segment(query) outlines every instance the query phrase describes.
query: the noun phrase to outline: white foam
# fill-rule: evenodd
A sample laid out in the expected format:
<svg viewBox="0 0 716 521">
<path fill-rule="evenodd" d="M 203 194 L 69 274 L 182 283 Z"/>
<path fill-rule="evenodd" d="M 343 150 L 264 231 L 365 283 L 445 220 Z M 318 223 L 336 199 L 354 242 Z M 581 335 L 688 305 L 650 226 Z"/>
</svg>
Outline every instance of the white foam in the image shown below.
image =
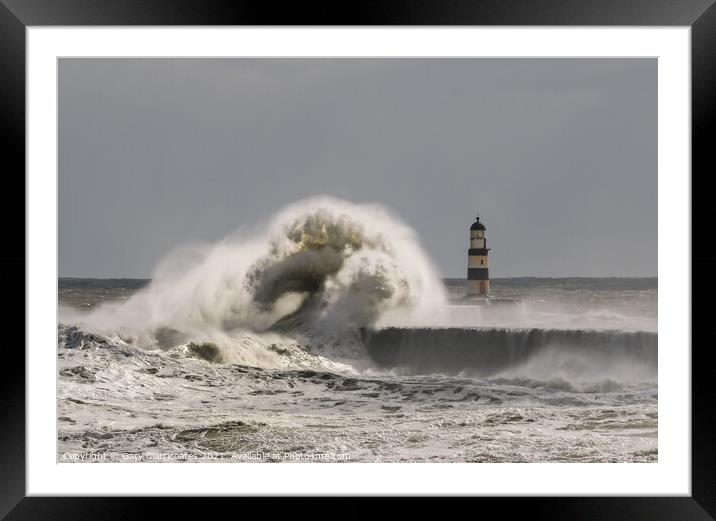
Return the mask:
<svg viewBox="0 0 716 521">
<path fill-rule="evenodd" d="M 266 361 L 264 352 L 249 356 L 236 354 L 250 350 L 264 350 L 266 343 L 289 343 L 296 334 L 330 338 L 343 332 L 383 321 L 403 325 L 418 325 L 447 311 L 447 293 L 432 262 L 422 248 L 414 231 L 383 207 L 371 204 L 356 204 L 329 197 L 306 199 L 287 207 L 252 232 L 240 231 L 214 245 L 187 245 L 168 254 L 156 267 L 150 284 L 123 303 L 104 304 L 89 313 L 64 313 L 63 321 L 78 324 L 85 330 L 117 335 L 133 343 L 147 347 L 171 347 L 190 340 L 216 343 L 232 357 L 262 365 Z M 279 328 L 284 338 L 268 338 L 267 330 L 283 320 L 283 327 Z"/>
</svg>

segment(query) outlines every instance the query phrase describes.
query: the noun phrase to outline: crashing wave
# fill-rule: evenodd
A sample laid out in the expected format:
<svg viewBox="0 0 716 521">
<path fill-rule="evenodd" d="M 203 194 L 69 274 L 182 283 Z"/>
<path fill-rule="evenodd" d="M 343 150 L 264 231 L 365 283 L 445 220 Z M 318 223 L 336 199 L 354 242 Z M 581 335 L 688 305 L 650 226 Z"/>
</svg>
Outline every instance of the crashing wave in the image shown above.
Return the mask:
<svg viewBox="0 0 716 521">
<path fill-rule="evenodd" d="M 78 325 L 87 331 L 115 335 L 129 342 L 146 347 L 167 349 L 190 342 L 211 342 L 230 350 L 238 338 L 259 335 L 270 344 L 273 334 L 279 343 L 286 337 L 311 337 L 311 343 L 320 347 L 339 337 L 349 337 L 348 348 L 357 357 L 361 340 L 354 335 L 359 327 L 371 326 L 379 321 L 403 325 L 420 324 L 446 310 L 446 292 L 431 262 L 421 247 L 414 232 L 384 208 L 376 205 L 359 205 L 331 198 L 318 198 L 303 201 L 286 208 L 254 233 L 241 233 L 210 246 L 185 247 L 170 254 L 157 267 L 150 284 L 122 303 L 105 304 L 87 314 L 66 314 L 61 321 Z"/>
</svg>

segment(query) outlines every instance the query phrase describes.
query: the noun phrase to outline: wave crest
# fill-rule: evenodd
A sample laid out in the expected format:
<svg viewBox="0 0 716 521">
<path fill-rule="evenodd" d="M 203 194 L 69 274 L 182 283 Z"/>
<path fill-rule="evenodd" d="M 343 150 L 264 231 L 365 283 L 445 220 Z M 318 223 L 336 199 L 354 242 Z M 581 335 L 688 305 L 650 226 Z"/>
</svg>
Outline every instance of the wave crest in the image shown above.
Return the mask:
<svg viewBox="0 0 716 521">
<path fill-rule="evenodd" d="M 66 316 L 65 321 L 78 323 L 89 330 L 117 334 L 141 345 L 156 347 L 170 347 L 189 340 L 220 342 L 242 332 L 278 331 L 305 334 L 332 334 L 385 321 L 405 325 L 417 323 L 446 310 L 447 298 L 446 292 L 431 262 L 420 246 L 415 233 L 383 207 L 376 205 L 359 205 L 332 198 L 313 198 L 291 205 L 253 233 L 241 233 L 210 246 L 197 245 L 176 250 L 160 262 L 152 277 L 152 282 L 123 303 L 106 304 L 87 314 Z"/>
</svg>

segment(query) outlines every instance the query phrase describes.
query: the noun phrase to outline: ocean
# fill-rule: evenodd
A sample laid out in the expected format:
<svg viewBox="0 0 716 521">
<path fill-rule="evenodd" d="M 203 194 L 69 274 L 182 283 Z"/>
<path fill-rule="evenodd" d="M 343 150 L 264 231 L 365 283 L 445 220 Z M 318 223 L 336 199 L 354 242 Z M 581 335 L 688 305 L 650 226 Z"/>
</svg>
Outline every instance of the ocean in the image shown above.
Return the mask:
<svg viewBox="0 0 716 521">
<path fill-rule="evenodd" d="M 213 245 L 187 244 L 161 258 L 149 280 L 59 279 L 58 342 L 58 461 L 475 462 L 648 462 L 657 460 L 657 279 L 493 278 L 490 300 L 467 299 L 464 279 L 442 279 L 416 233 L 385 208 L 319 197 L 285 207 L 262 226 L 238 232 Z"/>
<path fill-rule="evenodd" d="M 126 279 L 59 279 L 60 323 L 58 329 L 58 461 L 133 462 L 137 461 L 332 462 L 652 462 L 657 460 L 657 278 L 510 278 L 491 281 L 494 298 L 516 300 L 488 305 L 466 302 L 464 279 L 444 279 L 449 317 L 427 327 L 380 325 L 322 335 L 300 334 L 286 325 L 263 332 L 245 331 L 231 339 L 231 350 L 202 338 L 191 339 L 167 329 L 161 346 L 77 323 L 78 313 L 91 314 L 104 307 L 117 311 L 150 287 L 149 281 Z"/>
</svg>

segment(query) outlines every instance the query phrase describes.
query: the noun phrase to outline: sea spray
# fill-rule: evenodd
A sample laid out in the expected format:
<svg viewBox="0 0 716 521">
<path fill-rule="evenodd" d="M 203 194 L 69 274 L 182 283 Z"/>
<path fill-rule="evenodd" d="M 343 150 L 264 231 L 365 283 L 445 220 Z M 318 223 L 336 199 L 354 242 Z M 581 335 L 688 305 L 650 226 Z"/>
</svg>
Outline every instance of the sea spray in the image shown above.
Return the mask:
<svg viewBox="0 0 716 521">
<path fill-rule="evenodd" d="M 384 323 L 407 326 L 424 325 L 447 311 L 446 291 L 432 263 L 421 247 L 415 233 L 383 206 L 355 204 L 333 198 L 310 198 L 290 205 L 252 233 L 239 233 L 213 245 L 185 246 L 170 253 L 157 265 L 149 285 L 124 302 L 105 304 L 86 314 L 74 314 L 63 317 L 63 321 L 77 324 L 86 330 L 115 335 L 142 347 L 167 349 L 191 342 L 211 342 L 228 351 L 254 350 L 248 361 L 260 365 L 274 365 L 276 354 L 266 347 L 307 338 L 315 345 L 360 344 L 358 328 Z M 227 351 L 221 358 L 230 361 L 237 358 Z"/>
</svg>

